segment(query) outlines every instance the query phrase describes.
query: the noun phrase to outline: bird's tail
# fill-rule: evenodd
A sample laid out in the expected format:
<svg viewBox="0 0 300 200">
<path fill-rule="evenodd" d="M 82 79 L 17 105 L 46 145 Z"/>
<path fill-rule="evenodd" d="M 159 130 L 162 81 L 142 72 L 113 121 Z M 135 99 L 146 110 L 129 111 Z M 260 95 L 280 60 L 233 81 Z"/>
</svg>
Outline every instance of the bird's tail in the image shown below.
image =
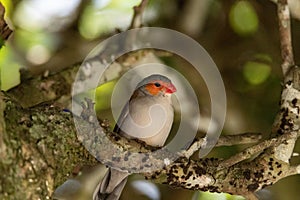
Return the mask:
<svg viewBox="0 0 300 200">
<path fill-rule="evenodd" d="M 99 184 L 95 191 L 93 196 L 93 200 L 118 200 L 127 181 L 127 178 L 129 174 L 127 172 L 123 172 L 110 168 L 109 169 L 106 173 L 103 179 Z"/>
</svg>

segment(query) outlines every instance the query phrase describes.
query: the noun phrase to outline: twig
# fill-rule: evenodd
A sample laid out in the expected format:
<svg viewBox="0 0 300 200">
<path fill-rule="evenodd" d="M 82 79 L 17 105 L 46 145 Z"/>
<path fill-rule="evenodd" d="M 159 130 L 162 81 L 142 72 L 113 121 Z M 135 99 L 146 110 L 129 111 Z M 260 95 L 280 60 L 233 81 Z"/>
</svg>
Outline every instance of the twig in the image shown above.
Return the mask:
<svg viewBox="0 0 300 200">
<path fill-rule="evenodd" d="M 131 29 L 136 28 L 140 28 L 142 25 L 142 16 L 147 4 L 148 4 L 148 0 L 142 0 L 140 4 L 138 6 L 134 6 L 133 8 L 134 12 L 130 27 L 128 28 Z"/>
<path fill-rule="evenodd" d="M 224 168 L 232 166 L 242 161 L 250 158 L 254 155 L 261 152 L 266 149 L 272 146 L 275 146 L 283 143 L 283 142 L 288 140 L 293 134 L 291 133 L 287 133 L 277 138 L 273 138 L 268 140 L 266 140 L 256 145 L 250 147 L 239 153 L 234 155 L 228 159 L 226 160 L 225 160 L 219 164 L 219 168 Z"/>
<path fill-rule="evenodd" d="M 276 117 L 273 125 L 271 137 L 276 137 L 279 135 L 288 135 L 287 139 L 280 144 L 275 145 L 273 149 L 269 151 L 274 158 L 281 161 L 288 163 L 293 153 L 297 137 L 298 132 L 300 132 L 299 112 L 300 92 L 300 87 L 299 76 L 300 72 L 299 68 L 295 65 L 293 55 L 290 22 L 290 15 L 287 0 L 277 0 L 277 11 L 279 22 L 279 30 L 281 46 L 282 61 L 282 65 L 281 65 L 284 77 L 284 86 L 281 95 L 280 106 L 280 110 Z M 292 133 L 293 137 L 290 137 Z"/>
<path fill-rule="evenodd" d="M 220 137 L 216 145 L 216 147 L 221 146 L 230 146 L 242 144 L 246 144 L 255 143 L 259 141 L 261 139 L 262 135 L 259 133 L 243 133 L 245 134 L 233 135 L 224 135 Z M 201 138 L 196 141 L 189 147 L 189 149 L 182 152 L 182 155 L 188 158 L 193 155 L 196 151 L 198 151 L 202 144 L 204 140 L 205 139 Z"/>
<path fill-rule="evenodd" d="M 246 144 L 255 143 L 259 141 L 262 137 L 262 134 L 260 133 L 242 133 L 244 134 L 230 135 L 222 135 L 218 141 L 216 145 L 217 146 L 229 146 L 242 144 Z"/>
<path fill-rule="evenodd" d="M 292 41 L 291 37 L 290 18 L 290 13 L 287 0 L 278 0 L 277 5 L 277 12 L 279 20 L 279 30 L 281 46 L 281 54 L 283 61 L 281 67 L 282 67 L 283 75 L 285 76 L 292 66 L 294 65 L 293 50 L 291 41 Z"/>
<path fill-rule="evenodd" d="M 293 166 L 291 166 L 287 173 L 288 176 L 300 174 L 300 163 L 299 165 Z"/>
<path fill-rule="evenodd" d="M 258 144 L 248 148 L 243 151 L 239 153 L 234 155 L 228 159 L 220 163 L 219 168 L 224 168 L 232 166 L 240 162 L 249 158 L 255 154 L 258 153 L 271 146 L 274 145 L 277 140 L 274 137 L 273 139 L 267 140 L 264 141 Z"/>
</svg>

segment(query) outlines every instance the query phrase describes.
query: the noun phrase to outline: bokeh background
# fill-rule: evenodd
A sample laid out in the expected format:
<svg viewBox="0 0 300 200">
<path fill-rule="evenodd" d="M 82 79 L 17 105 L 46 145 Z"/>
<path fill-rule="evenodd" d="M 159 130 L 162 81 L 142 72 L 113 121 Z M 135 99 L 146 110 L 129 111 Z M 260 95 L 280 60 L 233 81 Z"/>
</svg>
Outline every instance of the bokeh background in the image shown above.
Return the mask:
<svg viewBox="0 0 300 200">
<path fill-rule="evenodd" d="M 206 49 L 217 65 L 222 75 L 227 93 L 227 116 L 225 126 L 222 134 L 234 134 L 248 132 L 256 132 L 263 133 L 266 138 L 270 132 L 273 120 L 278 110 L 282 76 L 280 66 L 281 61 L 276 4 L 269 0 L 243 0 L 239 1 L 231 0 L 150 0 L 144 14 L 143 25 L 163 27 L 179 31 L 193 38 Z M 5 18 L 14 32 L 0 51 L 0 85 L 2 90 L 8 90 L 20 83 L 20 69 L 24 68 L 35 74 L 41 74 L 48 70 L 52 72 L 59 71 L 83 60 L 92 49 L 104 39 L 121 30 L 126 30 L 130 24 L 133 13 L 132 7 L 140 3 L 141 0 L 0 0 L 6 9 Z M 214 196 L 210 194 L 171 188 L 163 185 L 151 185 L 146 182 L 136 182 L 142 180 L 137 176 L 132 176 L 122 195 L 122 199 L 240 199 L 229 195 L 219 194 Z M 261 195 L 277 200 L 294 199 L 299 196 L 300 175 L 286 178 L 263 191 Z M 200 98 L 207 95 L 204 86 L 198 83 L 191 67 L 184 60 L 175 56 L 160 59 L 161 61 L 178 69 L 184 70 L 186 78 L 190 81 L 198 95 L 201 109 L 204 113 L 209 113 L 208 97 Z M 293 43 L 295 59 L 299 65 L 300 53 L 300 0 L 291 0 L 292 25 Z M 115 82 L 111 82 L 98 88 L 97 97 L 99 101 L 97 109 L 104 117 L 109 118 L 109 99 Z M 216 148 L 209 156 L 226 158 L 247 146 L 239 146 Z M 292 158 L 292 163 L 300 163 L 300 158 Z M 300 152 L 300 145 L 298 141 L 295 152 Z"/>
</svg>

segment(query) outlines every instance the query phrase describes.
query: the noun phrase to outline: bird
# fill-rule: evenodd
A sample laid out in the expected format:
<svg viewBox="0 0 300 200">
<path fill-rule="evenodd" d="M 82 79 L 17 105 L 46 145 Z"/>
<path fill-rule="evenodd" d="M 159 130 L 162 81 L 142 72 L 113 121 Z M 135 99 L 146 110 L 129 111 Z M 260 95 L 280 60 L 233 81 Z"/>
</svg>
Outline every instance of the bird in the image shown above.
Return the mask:
<svg viewBox="0 0 300 200">
<path fill-rule="evenodd" d="M 121 135 L 130 139 L 137 139 L 142 141 L 151 146 L 158 147 L 162 147 L 165 143 L 172 128 L 174 116 L 174 111 L 171 99 L 171 95 L 176 92 L 176 88 L 173 84 L 170 79 L 165 76 L 158 74 L 152 74 L 138 83 L 129 100 L 124 107 L 118 119 L 113 131 Z M 94 193 L 93 198 L 95 200 L 118 200 L 127 181 L 129 174 L 128 172 L 123 172 L 110 167 Z"/>
</svg>

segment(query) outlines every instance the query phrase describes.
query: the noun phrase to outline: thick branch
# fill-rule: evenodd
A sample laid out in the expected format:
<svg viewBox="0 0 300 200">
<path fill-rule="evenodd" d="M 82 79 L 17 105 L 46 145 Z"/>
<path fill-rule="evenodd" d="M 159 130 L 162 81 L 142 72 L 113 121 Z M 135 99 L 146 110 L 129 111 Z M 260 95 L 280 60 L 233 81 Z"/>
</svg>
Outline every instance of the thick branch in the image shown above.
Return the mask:
<svg viewBox="0 0 300 200">
<path fill-rule="evenodd" d="M 149 178 L 157 180 L 157 182 L 167 184 L 178 188 L 178 187 L 192 190 L 196 190 L 218 192 L 224 192 L 243 195 L 248 199 L 252 198 L 254 192 L 266 186 L 274 183 L 282 178 L 287 176 L 290 169 L 289 165 L 272 160 L 257 159 L 250 162 L 240 163 L 234 166 L 217 171 L 220 160 L 216 159 L 205 159 L 198 161 L 190 160 L 183 158 L 168 166 L 162 171 L 147 177 Z"/>
<path fill-rule="evenodd" d="M 62 111 L 61 109 L 50 104 L 45 104 L 29 109 L 23 109 L 9 98 L 5 97 L 0 99 L 2 109 L 0 114 L 1 118 L 0 122 L 5 122 L 5 130 L 0 132 L 1 135 L 0 140 L 1 145 L 0 164 L 0 170 L 2 174 L 0 180 L 0 199 L 43 199 L 50 198 L 54 189 L 69 177 L 76 166 L 91 165 L 98 163 L 80 143 L 77 138 L 76 131 L 71 113 Z M 0 127 L 3 128 L 1 123 Z"/>
<path fill-rule="evenodd" d="M 58 101 L 63 107 L 67 107 L 70 102 L 71 98 L 71 89 L 74 83 L 76 76 L 84 77 L 83 80 L 91 80 L 100 78 L 95 76 L 97 73 L 93 72 L 99 68 L 91 67 L 95 61 L 99 67 L 103 66 L 105 69 L 105 65 L 100 62 L 99 59 L 91 58 L 82 64 L 78 63 L 71 66 L 58 73 L 51 74 L 47 76 L 42 76 L 25 79 L 21 84 L 10 90 L 7 93 L 10 97 L 20 104 L 23 108 L 27 108 L 32 107 L 41 103 L 51 101 Z M 148 56 L 148 55 L 154 53 L 150 50 L 146 50 L 142 52 L 135 52 L 127 54 L 121 57 L 108 67 L 102 77 L 99 84 L 103 84 L 119 77 L 135 65 L 136 62 L 139 62 Z M 78 73 L 79 68 L 83 69 L 80 72 L 81 74 Z M 85 76 L 89 76 L 88 78 Z"/>
<path fill-rule="evenodd" d="M 164 166 L 162 169 L 154 171 L 144 171 L 145 176 L 152 179 L 159 183 L 167 184 L 172 186 L 195 190 L 218 192 L 225 192 L 244 195 L 244 196 L 254 198 L 252 193 L 268 185 L 272 184 L 285 177 L 290 175 L 291 168 L 288 163 L 282 161 L 270 156 L 274 154 L 267 154 L 270 158 L 263 154 L 251 162 L 235 163 L 230 167 L 220 169 L 221 160 L 212 158 L 198 160 L 189 159 L 185 157 L 181 157 L 171 163 L 167 163 L 160 157 L 156 157 L 154 149 L 151 148 L 138 143 L 126 145 L 133 141 L 123 137 L 114 138 L 115 136 L 110 139 L 118 142 L 117 148 L 122 149 L 121 153 L 114 153 L 119 150 L 113 150 L 112 145 L 107 146 L 100 150 L 97 148 L 98 159 L 102 160 L 102 162 L 121 170 L 130 172 L 138 169 L 156 169 L 151 166 L 155 163 L 156 166 Z M 288 139 L 285 134 L 278 140 L 270 140 L 262 147 L 266 148 L 272 145 L 277 145 Z M 96 119 L 88 115 L 93 112 L 91 105 L 85 108 L 84 114 L 86 119 Z M 99 131 L 97 137 L 104 141 L 101 146 L 109 144 L 104 139 L 103 131 Z M 135 152 L 140 152 L 148 154 L 140 159 L 135 157 Z M 173 155 L 166 151 L 163 156 L 168 156 L 171 161 Z M 86 136 L 92 143 L 94 133 Z M 190 146 L 198 146 L 200 139 Z M 87 134 L 98 131 L 89 129 Z M 89 121 L 89 123 L 94 123 L 97 121 Z M 181 152 L 181 155 L 187 152 Z M 114 152 L 113 156 L 110 152 Z"/>
<path fill-rule="evenodd" d="M 9 100 L 6 100 L 5 120 L 11 124 L 6 128 L 7 134 L 4 141 L 12 143 L 16 142 L 16 146 L 7 145 L 12 149 L 8 149 L 5 157 L 2 157 L 3 160 L 9 160 L 14 156 L 7 152 L 18 153 L 18 159 L 14 159 L 14 164 L 9 166 L 13 166 L 17 168 L 21 166 L 24 171 L 25 167 L 17 163 L 24 162 L 29 164 L 25 175 L 15 174 L 10 177 L 18 176 L 17 181 L 12 183 L 5 179 L 2 179 L 7 186 L 19 190 L 28 183 L 26 177 L 31 177 L 32 180 L 36 180 L 27 191 L 27 194 L 33 194 L 37 197 L 43 198 L 50 195 L 54 188 L 66 178 L 78 163 L 82 164 L 92 164 L 96 161 L 86 151 L 84 147 L 80 145 L 76 137 L 75 129 L 72 117 L 69 113 L 64 112 L 50 105 L 41 105 L 29 110 L 22 109 Z M 153 178 L 158 182 L 189 189 L 194 189 L 235 193 L 236 189 L 235 184 L 241 184 L 240 181 L 244 181 L 243 187 L 235 194 L 246 194 L 250 188 L 253 189 L 253 181 L 247 180 L 242 177 L 237 181 L 235 177 L 241 173 L 249 173 L 243 170 L 249 169 L 249 164 L 239 165 L 228 169 L 224 169 L 216 173 L 220 162 L 218 159 L 207 159 L 196 161 L 182 157 L 170 164 L 150 154 L 154 149 L 139 142 L 118 136 L 111 132 L 107 129 L 108 125 L 104 122 L 101 123 L 101 131 L 97 128 L 87 129 L 86 138 L 80 137 L 78 138 L 84 142 L 91 142 L 95 144 L 105 145 L 106 151 L 98 152 L 102 154 L 108 154 L 116 162 L 115 168 L 120 164 L 120 160 L 128 160 L 128 166 L 132 168 L 137 166 L 147 168 L 152 163 L 161 164 L 165 166 L 162 170 L 158 171 L 145 173 L 146 176 Z M 89 115 L 92 110 L 91 104 L 83 114 L 83 119 L 81 123 L 92 124 L 98 121 Z M 133 162 L 135 158 L 133 158 L 134 152 L 140 152 L 149 153 L 147 160 L 143 159 L 137 164 Z M 39 187 L 43 187 L 42 191 L 48 191 L 48 194 L 44 193 L 28 192 L 30 190 L 35 191 Z M 112 148 L 117 148 L 124 153 L 111 155 Z M 228 178 L 224 181 L 229 183 L 229 186 L 224 187 L 224 182 L 217 180 L 222 176 Z M 180 175 L 181 179 L 175 179 L 176 173 Z M 43 176 L 44 173 L 52 175 L 50 176 Z M 16 191 L 11 191 L 11 195 L 15 194 Z M 256 189 L 263 186 L 259 184 Z M 35 163 L 33 169 L 31 163 Z M 16 133 L 23 133 L 17 136 Z M 16 128 L 15 124 L 18 124 L 18 128 Z M 23 149 L 19 152 L 17 149 Z M 55 177 L 54 181 L 51 177 Z M 222 144 L 229 144 L 225 142 Z"/>
</svg>

